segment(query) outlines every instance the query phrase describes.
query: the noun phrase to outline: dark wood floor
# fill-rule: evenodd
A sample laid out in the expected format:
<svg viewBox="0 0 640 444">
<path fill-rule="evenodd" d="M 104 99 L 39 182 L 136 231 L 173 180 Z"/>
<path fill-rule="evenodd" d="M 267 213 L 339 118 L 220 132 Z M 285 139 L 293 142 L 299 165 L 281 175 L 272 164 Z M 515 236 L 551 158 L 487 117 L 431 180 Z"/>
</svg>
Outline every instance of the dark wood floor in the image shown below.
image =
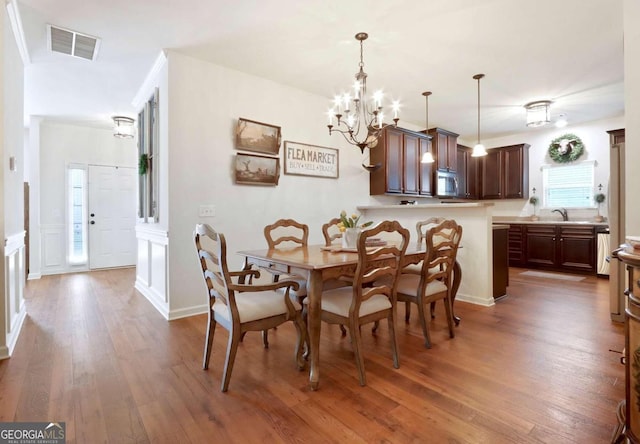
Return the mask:
<svg viewBox="0 0 640 444">
<path fill-rule="evenodd" d="M 337 326 L 323 326 L 320 391 L 309 391 L 306 372 L 297 372 L 293 359 L 295 330 L 289 324 L 270 333 L 270 349 L 262 349 L 260 334 L 249 334 L 240 347 L 228 394 L 219 392 L 227 335 L 223 328 L 217 330 L 210 370 L 202 371 L 201 362 L 206 316 L 166 322 L 133 287 L 134 269 L 128 269 L 46 277 L 27 283 L 27 317 L 13 357 L 0 363 L 0 421 L 66 421 L 67 443 L 178 443 L 369 442 L 429 443 L 608 443 L 616 421 L 614 408 L 624 396 L 624 370 L 617 353 L 624 347 L 623 326 L 609 322 L 607 281 L 589 277 L 580 282 L 525 277 L 512 268 L 508 297 L 489 308 L 458 302 L 456 309 L 462 319 L 454 340 L 449 339 L 440 304 L 432 330 L 433 349 L 425 349 L 415 314 L 407 326 L 399 315 L 400 370 L 393 369 L 386 327 L 383 322 L 377 336 L 363 333 L 368 387 L 360 388 L 348 338 L 341 338 Z"/>
</svg>

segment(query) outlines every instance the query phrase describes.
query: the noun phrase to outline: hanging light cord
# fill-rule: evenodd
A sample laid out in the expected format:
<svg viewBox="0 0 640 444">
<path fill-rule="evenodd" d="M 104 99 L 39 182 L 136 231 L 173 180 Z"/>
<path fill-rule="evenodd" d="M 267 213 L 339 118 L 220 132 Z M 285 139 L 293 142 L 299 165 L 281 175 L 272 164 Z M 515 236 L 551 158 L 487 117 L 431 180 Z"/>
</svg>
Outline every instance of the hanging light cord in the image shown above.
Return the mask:
<svg viewBox="0 0 640 444">
<path fill-rule="evenodd" d="M 477 77 L 477 98 L 478 96 L 477 103 L 477 144 L 480 144 L 480 81 L 481 77 Z"/>
<path fill-rule="evenodd" d="M 472 77 L 477 80 L 477 98 L 478 96 L 477 105 L 477 144 L 480 145 L 480 81 L 484 76 L 484 74 L 477 74 Z"/>
</svg>

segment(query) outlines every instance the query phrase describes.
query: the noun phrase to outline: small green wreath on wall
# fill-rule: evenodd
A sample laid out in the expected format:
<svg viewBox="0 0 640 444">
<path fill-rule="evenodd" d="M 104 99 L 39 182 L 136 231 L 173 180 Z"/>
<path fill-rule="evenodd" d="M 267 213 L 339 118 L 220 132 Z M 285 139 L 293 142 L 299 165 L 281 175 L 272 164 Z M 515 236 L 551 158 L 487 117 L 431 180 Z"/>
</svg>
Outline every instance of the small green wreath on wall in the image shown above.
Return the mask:
<svg viewBox="0 0 640 444">
<path fill-rule="evenodd" d="M 570 133 L 561 136 L 553 140 L 550 145 L 548 151 L 549 155 L 553 161 L 560 163 L 572 162 L 578 159 L 584 152 L 584 146 L 580 138 Z"/>
<path fill-rule="evenodd" d="M 138 167 L 139 169 L 139 175 L 144 175 L 147 173 L 148 169 L 148 156 L 147 154 L 144 154 L 140 155 Z"/>
</svg>

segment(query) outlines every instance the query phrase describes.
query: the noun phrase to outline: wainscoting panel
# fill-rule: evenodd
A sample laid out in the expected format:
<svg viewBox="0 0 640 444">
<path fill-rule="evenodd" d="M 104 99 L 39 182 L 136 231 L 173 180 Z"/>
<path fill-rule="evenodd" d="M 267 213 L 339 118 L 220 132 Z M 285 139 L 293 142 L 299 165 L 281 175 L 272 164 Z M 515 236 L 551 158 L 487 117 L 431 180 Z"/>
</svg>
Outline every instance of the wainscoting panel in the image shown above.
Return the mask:
<svg viewBox="0 0 640 444">
<path fill-rule="evenodd" d="M 41 229 L 42 249 L 42 268 L 41 272 L 43 275 L 54 274 L 58 274 L 66 272 L 66 262 L 65 257 L 66 253 L 65 238 L 65 224 L 57 225 L 43 225 Z"/>
<path fill-rule="evenodd" d="M 5 242 L 5 293 L 6 297 L 5 302 L 5 316 L 6 330 L 4 334 L 3 340 L 0 344 L 0 359 L 6 358 L 10 356 L 15 346 L 23 323 L 26 316 L 26 309 L 24 301 L 24 286 L 26 269 L 25 266 L 25 243 L 24 243 L 26 231 L 21 232 L 8 236 Z"/>
<path fill-rule="evenodd" d="M 168 243 L 168 232 L 152 228 L 144 224 L 140 224 L 136 226 L 136 237 L 138 242 L 136 276 L 135 288 L 146 297 L 157 310 L 168 320 L 170 310 L 167 290 L 167 275 L 168 259 L 167 255 Z"/>
</svg>

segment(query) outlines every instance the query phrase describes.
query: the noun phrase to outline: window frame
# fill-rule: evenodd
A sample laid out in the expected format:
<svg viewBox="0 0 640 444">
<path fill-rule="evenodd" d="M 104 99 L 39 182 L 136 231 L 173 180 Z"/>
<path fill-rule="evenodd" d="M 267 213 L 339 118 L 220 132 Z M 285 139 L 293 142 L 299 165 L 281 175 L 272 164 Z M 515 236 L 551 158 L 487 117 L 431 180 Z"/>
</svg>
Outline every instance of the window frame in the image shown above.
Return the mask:
<svg viewBox="0 0 640 444">
<path fill-rule="evenodd" d="M 88 218 L 88 167 L 86 164 L 68 163 L 66 169 L 66 204 L 67 233 L 66 240 L 66 254 L 68 264 L 73 266 L 88 265 L 89 257 L 88 245 L 89 241 Z M 81 219 L 82 223 L 81 227 L 82 231 L 82 256 L 78 258 L 74 253 L 74 208 L 74 196 L 72 180 L 72 170 L 78 170 L 83 171 L 82 186 L 82 212 Z"/>
<path fill-rule="evenodd" d="M 159 171 L 158 173 L 159 157 L 159 91 L 157 87 L 138 115 L 138 156 L 139 162 L 143 155 L 147 154 L 147 172 L 143 175 L 139 173 L 138 184 L 138 217 L 141 222 L 146 222 L 155 223 L 159 222 L 158 193 Z"/>
</svg>

